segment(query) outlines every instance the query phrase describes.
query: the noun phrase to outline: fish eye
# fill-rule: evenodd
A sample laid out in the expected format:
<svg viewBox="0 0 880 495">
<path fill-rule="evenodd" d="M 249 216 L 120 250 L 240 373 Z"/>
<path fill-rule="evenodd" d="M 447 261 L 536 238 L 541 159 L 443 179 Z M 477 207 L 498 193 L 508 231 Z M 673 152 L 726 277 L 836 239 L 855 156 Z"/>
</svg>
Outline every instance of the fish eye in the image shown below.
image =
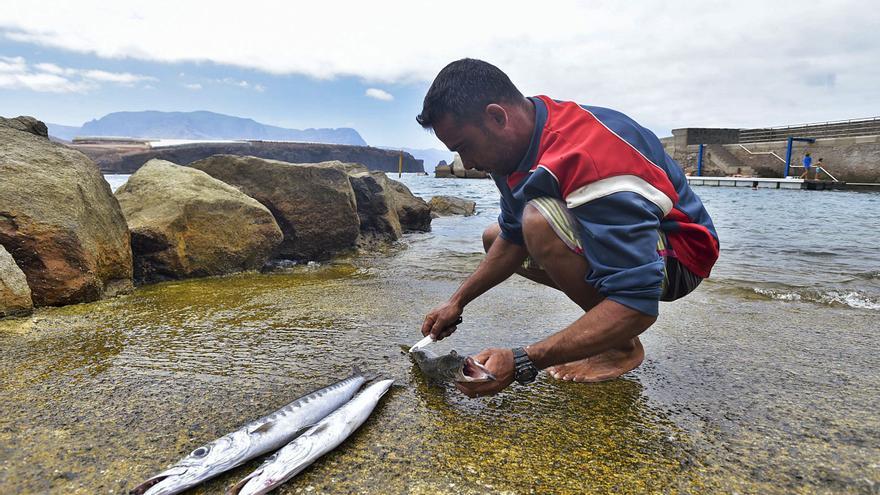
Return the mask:
<svg viewBox="0 0 880 495">
<path fill-rule="evenodd" d="M 194 450 L 191 454 L 192 456 L 197 457 L 204 457 L 209 451 L 209 449 L 205 447 L 199 447 L 198 449 Z"/>
</svg>

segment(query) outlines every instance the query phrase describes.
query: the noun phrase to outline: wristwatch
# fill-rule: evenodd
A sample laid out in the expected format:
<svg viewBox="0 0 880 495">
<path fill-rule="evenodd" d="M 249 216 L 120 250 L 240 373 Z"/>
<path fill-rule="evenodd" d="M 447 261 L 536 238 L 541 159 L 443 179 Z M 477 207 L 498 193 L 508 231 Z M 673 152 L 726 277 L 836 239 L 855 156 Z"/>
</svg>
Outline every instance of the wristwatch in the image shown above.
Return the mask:
<svg viewBox="0 0 880 495">
<path fill-rule="evenodd" d="M 514 364 L 515 368 L 514 373 L 514 377 L 515 381 L 521 384 L 527 384 L 535 381 L 539 371 L 534 365 L 523 347 L 512 348 L 514 359 Z"/>
</svg>

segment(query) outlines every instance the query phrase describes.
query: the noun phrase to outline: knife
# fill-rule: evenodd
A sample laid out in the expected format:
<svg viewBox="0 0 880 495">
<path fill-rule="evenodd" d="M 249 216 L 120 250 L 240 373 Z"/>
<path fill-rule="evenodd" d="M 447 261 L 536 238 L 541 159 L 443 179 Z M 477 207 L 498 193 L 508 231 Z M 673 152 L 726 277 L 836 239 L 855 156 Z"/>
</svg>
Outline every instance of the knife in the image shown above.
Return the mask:
<svg viewBox="0 0 880 495">
<path fill-rule="evenodd" d="M 409 352 L 413 352 L 413 351 L 421 348 L 431 343 L 435 342 L 435 341 L 430 334 L 422 339 L 410 348 Z M 458 324 L 462 323 L 463 319 L 462 317 L 458 317 L 456 321 L 452 326 L 458 325 Z"/>
</svg>

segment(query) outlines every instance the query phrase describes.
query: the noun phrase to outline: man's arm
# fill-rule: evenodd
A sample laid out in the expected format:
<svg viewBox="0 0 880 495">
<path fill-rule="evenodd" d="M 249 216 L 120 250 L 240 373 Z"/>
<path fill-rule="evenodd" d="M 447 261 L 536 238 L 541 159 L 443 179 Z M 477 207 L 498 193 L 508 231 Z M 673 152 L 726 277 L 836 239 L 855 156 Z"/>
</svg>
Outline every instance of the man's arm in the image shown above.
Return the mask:
<svg viewBox="0 0 880 495">
<path fill-rule="evenodd" d="M 423 335 L 431 334 L 435 340 L 443 339 L 455 331 L 454 323 L 462 313 L 464 307 L 470 302 L 493 287 L 510 277 L 526 258 L 527 254 L 525 247 L 506 240 L 500 234 L 492 244 L 486 255 L 477 268 L 462 284 L 450 298 L 447 302 L 433 309 L 426 317 L 421 329 Z"/>
<path fill-rule="evenodd" d="M 526 352 L 535 366 L 541 369 L 590 357 L 622 344 L 643 332 L 655 322 L 657 317 L 639 312 L 607 298 L 566 328 L 526 348 Z M 492 395 L 509 386 L 514 380 L 514 361 L 511 349 L 493 348 L 481 352 L 474 357 L 478 362 L 482 362 L 496 377 L 496 381 L 481 383 L 456 383 L 457 388 L 469 397 Z"/>
<path fill-rule="evenodd" d="M 657 317 L 639 312 L 614 301 L 606 299 L 563 330 L 527 347 L 526 351 L 535 366 L 541 369 L 590 357 L 623 344 L 642 333 L 656 321 Z"/>
</svg>

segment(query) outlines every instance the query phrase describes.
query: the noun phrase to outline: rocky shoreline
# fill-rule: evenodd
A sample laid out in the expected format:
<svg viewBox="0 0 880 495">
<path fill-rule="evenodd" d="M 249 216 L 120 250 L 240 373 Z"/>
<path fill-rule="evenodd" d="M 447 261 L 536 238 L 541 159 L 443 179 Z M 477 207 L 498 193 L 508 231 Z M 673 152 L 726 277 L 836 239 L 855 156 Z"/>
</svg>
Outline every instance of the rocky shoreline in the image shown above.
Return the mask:
<svg viewBox="0 0 880 495">
<path fill-rule="evenodd" d="M 95 163 L 81 152 L 50 141 L 44 124 L 28 116 L 11 119 L 0 118 L 0 266 L 0 317 L 27 314 L 35 307 L 82 303 L 130 291 L 135 285 L 256 270 L 275 260 L 322 261 L 342 254 L 395 242 L 406 232 L 431 230 L 432 205 L 413 195 L 406 186 L 360 164 L 331 161 L 316 163 L 292 163 L 258 157 L 218 154 L 184 165 L 154 158 L 138 169 L 114 196 Z M 474 206 L 455 202 L 456 198 L 437 198 L 435 214 L 472 214 Z"/>
</svg>

